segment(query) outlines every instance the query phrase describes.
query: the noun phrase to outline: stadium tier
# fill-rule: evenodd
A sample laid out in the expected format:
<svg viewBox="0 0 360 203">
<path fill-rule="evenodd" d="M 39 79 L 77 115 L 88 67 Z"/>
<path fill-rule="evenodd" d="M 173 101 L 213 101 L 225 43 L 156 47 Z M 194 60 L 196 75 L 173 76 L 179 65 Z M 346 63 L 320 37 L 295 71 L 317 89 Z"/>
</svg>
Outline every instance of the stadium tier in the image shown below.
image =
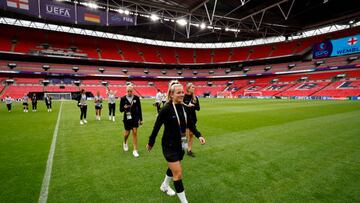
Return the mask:
<svg viewBox="0 0 360 203">
<path fill-rule="evenodd" d="M 185 85 L 187 81 L 196 84 L 198 95 L 209 96 L 213 97 L 226 94 L 232 97 L 249 96 L 281 96 L 285 97 L 300 96 L 329 96 L 338 97 L 355 96 L 360 95 L 360 90 L 358 86 L 360 78 L 360 70 L 357 69 L 358 60 L 348 61 L 349 56 L 341 56 L 328 59 L 324 59 L 322 65 L 315 67 L 316 60 L 304 62 L 295 62 L 296 66 L 289 71 L 287 63 L 252 66 L 247 73 L 250 76 L 244 77 L 242 71 L 233 71 L 226 74 L 223 69 L 190 69 L 182 70 L 182 76 L 190 79 L 185 79 L 179 80 Z M 44 63 L 11 61 L 0 60 L 0 71 L 5 72 L 9 71 L 8 63 L 14 63 L 18 65 L 8 73 L 9 77 L 1 77 L 1 99 L 8 95 L 14 98 L 20 98 L 25 94 L 31 92 L 78 92 L 79 88 L 83 88 L 95 95 L 98 90 L 102 96 L 106 97 L 106 88 L 102 83 L 107 81 L 108 88 L 117 91 L 117 96 L 125 95 L 125 86 L 127 82 L 133 83 L 137 94 L 143 97 L 154 97 L 158 88 L 164 93 L 167 89 L 168 80 L 164 79 L 158 80 L 155 76 L 162 76 L 161 69 L 156 69 L 126 68 L 127 72 L 123 73 L 123 69 L 115 67 L 105 67 L 105 72 L 113 77 L 102 77 L 102 74 L 98 71 L 98 67 L 81 65 L 75 76 L 74 75 L 73 65 L 55 64 L 45 64 L 50 67 L 46 72 L 43 68 Z M 139 79 L 126 77 L 129 75 L 139 76 L 144 75 L 144 70 L 148 71 L 147 75 L 152 76 L 156 78 Z M 356 69 L 331 70 L 331 67 L 338 67 L 351 64 Z M 178 71 L 174 69 L 165 71 L 167 76 L 178 76 Z M 47 87 L 42 86 L 43 79 L 51 81 Z M 191 79 L 196 70 L 198 76 L 204 76 L 195 80 Z M 210 78 L 215 75 L 223 76 L 231 76 L 226 79 L 217 78 Z M 73 85 L 76 80 L 81 80 L 81 87 Z M 317 69 L 322 69 L 330 66 L 330 69 L 326 71 L 313 71 Z M 6 79 L 13 79 L 12 83 L 7 84 Z M 271 66 L 271 70 L 264 70 L 265 66 Z M 283 72 L 288 74 L 273 74 Z M 308 73 L 300 73 L 305 70 Z M 255 76 L 260 74 L 265 76 Z M 13 74 L 16 72 L 21 75 Z M 295 73 L 291 74 L 293 70 Z"/>
<path fill-rule="evenodd" d="M 306 82 L 304 83 L 300 83 L 291 87 L 285 91 L 278 94 L 280 95 L 277 96 L 311 96 L 315 93 L 319 91 L 331 83 L 329 82 Z"/>
<path fill-rule="evenodd" d="M 337 38 L 351 35 L 360 32 L 358 27 L 345 30 L 292 41 L 288 42 L 237 48 L 217 49 L 202 49 L 176 48 L 155 46 L 122 41 L 70 34 L 55 32 L 33 29 L 24 30 L 19 27 L 0 25 L 2 32 L 0 39 L 0 52 L 17 53 L 41 55 L 49 55 L 68 56 L 101 60 L 124 61 L 140 63 L 175 64 L 206 64 L 251 61 L 262 59 L 282 57 L 301 54 L 310 49 L 314 43 L 320 42 L 330 37 Z"/>
<path fill-rule="evenodd" d="M 100 67 L 92 64 L 84 65 L 61 64 L 57 61 L 49 63 L 33 62 L 19 60 L 0 60 L 1 82 L 0 98 L 10 95 L 15 98 L 19 98 L 29 92 L 76 92 L 83 88 L 94 95 L 99 91 L 102 96 L 106 97 L 106 87 L 117 92 L 117 96 L 125 95 L 125 87 L 128 82 L 133 83 L 137 94 L 143 97 L 154 97 L 158 89 L 166 93 L 168 81 L 173 78 L 177 78 L 184 85 L 188 82 L 195 83 L 198 95 L 214 97 L 273 96 L 283 97 L 306 96 L 322 96 L 343 97 L 360 95 L 358 86 L 360 77 L 359 65 L 360 61 L 357 55 L 348 55 L 319 59 L 304 59 L 305 53 L 309 54 L 310 50 L 314 43 L 320 42 L 329 37 L 333 38 L 346 36 L 360 32 L 358 27 L 322 35 L 286 42 L 236 48 L 206 49 L 175 48 L 149 45 L 122 41 L 33 29 L 23 30 L 17 27 L 0 25 L 4 30 L 0 38 L 0 52 L 9 54 L 42 55 L 56 55 L 60 57 L 75 57 L 75 62 L 78 58 L 111 61 L 120 61 L 132 63 L 145 63 L 163 64 L 159 67 L 147 66 L 138 67 L 129 65 L 125 67 L 113 66 L 99 63 Z M 253 66 L 246 63 L 243 67 L 226 66 L 222 67 L 222 63 L 244 62 L 255 62 Z M 285 58 L 299 54 L 303 60 L 294 59 L 271 62 L 277 58 Z M 208 65 L 217 63 L 220 65 L 199 68 L 186 65 L 203 64 Z M 42 80 L 49 80 L 49 85 L 43 86 Z M 74 81 L 80 81 L 80 86 L 75 86 Z M 16 67 L 10 67 L 9 64 L 16 64 Z M 264 62 L 260 63 L 263 59 L 271 59 Z M 172 64 L 180 64 L 177 66 L 168 66 Z M 6 82 L 10 78 L 13 82 Z M 354 60 L 348 59 L 355 56 Z"/>
<path fill-rule="evenodd" d="M 42 92 L 44 91 L 44 87 L 41 85 L 29 85 L 31 86 L 25 85 L 9 85 L 11 86 L 7 86 L 3 91 L 1 98 L 5 98 L 6 95 L 8 95 L 13 98 L 19 99 L 23 97 L 25 95 L 31 92 Z"/>
<path fill-rule="evenodd" d="M 263 76 L 247 78 L 213 79 L 179 80 L 184 86 L 188 82 L 193 82 L 196 86 L 196 93 L 200 96 L 206 95 L 215 97 L 222 92 L 230 92 L 232 97 L 247 96 L 281 96 L 285 97 L 300 96 L 331 96 L 335 97 L 360 96 L 360 70 L 344 70 L 326 71 L 310 73 L 300 73 L 288 75 L 283 75 Z M 127 82 L 133 83 L 136 93 L 143 97 L 154 97 L 156 93 L 157 89 L 166 92 L 168 85 L 168 80 L 145 79 L 117 79 L 113 78 L 109 79 L 103 78 L 95 79 L 81 78 L 81 83 L 80 87 L 73 84 L 76 78 L 60 79 L 56 79 L 56 77 L 23 77 L 3 77 L 1 84 L 1 99 L 8 95 L 14 98 L 19 98 L 30 92 L 77 92 L 82 87 L 94 95 L 99 91 L 102 97 L 106 97 L 106 88 L 101 82 L 107 82 L 108 88 L 117 92 L 116 96 L 120 96 L 126 93 L 125 88 Z M 42 86 L 42 81 L 46 79 L 50 80 L 50 84 L 46 86 Z M 6 79 L 11 79 L 15 82 L 6 85 Z"/>
</svg>

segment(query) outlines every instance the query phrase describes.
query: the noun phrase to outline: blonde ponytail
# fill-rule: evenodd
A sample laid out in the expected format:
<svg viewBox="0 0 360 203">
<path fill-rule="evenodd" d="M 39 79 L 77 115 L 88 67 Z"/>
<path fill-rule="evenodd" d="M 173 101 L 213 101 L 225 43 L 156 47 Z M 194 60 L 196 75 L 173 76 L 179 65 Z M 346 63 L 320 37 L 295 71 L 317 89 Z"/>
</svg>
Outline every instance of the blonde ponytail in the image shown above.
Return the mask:
<svg viewBox="0 0 360 203">
<path fill-rule="evenodd" d="M 167 102 L 168 102 L 172 101 L 171 96 L 171 94 L 175 91 L 175 87 L 179 87 L 178 86 L 182 87 L 182 85 L 177 81 L 179 80 L 173 80 L 169 82 L 169 84 L 166 98 Z"/>
</svg>

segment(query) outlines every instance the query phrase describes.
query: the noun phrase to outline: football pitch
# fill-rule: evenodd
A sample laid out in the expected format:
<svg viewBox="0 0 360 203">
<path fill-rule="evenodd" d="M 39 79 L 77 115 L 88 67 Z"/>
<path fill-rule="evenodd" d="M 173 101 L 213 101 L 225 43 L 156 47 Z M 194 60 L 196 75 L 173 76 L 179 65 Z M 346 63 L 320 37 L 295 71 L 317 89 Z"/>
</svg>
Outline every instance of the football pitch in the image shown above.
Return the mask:
<svg viewBox="0 0 360 203">
<path fill-rule="evenodd" d="M 194 146 L 195 158 L 185 156 L 182 163 L 184 176 L 183 181 L 187 198 L 191 202 L 360 202 L 360 102 L 354 101 L 269 100 L 246 99 L 200 99 L 201 110 L 198 114 L 198 130 L 206 137 L 207 145 L 201 146 L 195 139 Z M 104 104 L 102 121 L 96 121 L 93 103 L 89 101 L 87 124 L 79 125 L 80 112 L 75 101 L 53 102 L 53 112 L 47 112 L 43 102 L 38 103 L 38 112 L 23 113 L 20 103 L 13 104 L 13 112 L 8 113 L 3 102 L 0 109 L 0 202 L 37 202 L 41 191 L 53 136 L 57 136 L 47 197 L 47 202 L 175 202 L 179 201 L 177 197 L 170 197 L 158 190 L 163 180 L 167 166 L 161 151 L 162 129 L 158 135 L 153 151 L 147 152 L 145 148 L 156 118 L 156 108 L 152 106 L 153 100 L 143 99 L 142 104 L 144 123 L 138 130 L 139 158 L 132 157 L 132 137 L 128 138 L 130 149 L 127 153 L 122 150 L 123 134 L 122 115 L 119 111 L 119 100 L 116 105 L 116 122 L 109 121 L 107 104 Z M 59 116 L 58 129 L 55 129 Z M 59 118 L 60 105 L 61 113 Z"/>
</svg>

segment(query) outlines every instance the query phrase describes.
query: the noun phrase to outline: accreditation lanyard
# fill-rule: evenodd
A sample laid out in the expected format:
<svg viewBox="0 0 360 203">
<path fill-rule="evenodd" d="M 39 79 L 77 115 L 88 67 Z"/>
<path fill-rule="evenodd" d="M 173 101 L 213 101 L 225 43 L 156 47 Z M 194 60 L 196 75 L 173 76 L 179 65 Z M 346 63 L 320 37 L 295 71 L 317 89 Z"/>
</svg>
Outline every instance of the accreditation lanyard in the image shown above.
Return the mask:
<svg viewBox="0 0 360 203">
<path fill-rule="evenodd" d="M 130 102 L 130 106 L 129 111 L 126 112 L 126 116 L 127 120 L 131 120 L 132 119 L 131 110 L 132 106 L 134 102 L 134 98 L 135 100 L 134 96 L 131 101 L 131 103 L 128 98 L 125 99 L 129 102 Z"/>
<path fill-rule="evenodd" d="M 81 105 L 86 105 L 86 99 L 87 101 L 86 94 L 81 94 L 81 98 L 80 101 Z"/>
<path fill-rule="evenodd" d="M 95 96 L 95 98 L 94 99 L 96 104 L 98 104 L 102 103 L 102 97 Z"/>
<path fill-rule="evenodd" d="M 129 100 L 127 96 L 125 96 L 125 98 L 130 104 L 130 109 L 131 109 L 135 99 L 135 98 L 133 95 L 131 101 Z M 130 98 L 131 98 L 131 97 L 130 96 Z"/>
<path fill-rule="evenodd" d="M 177 119 L 179 127 L 179 130 L 182 136 L 183 133 L 181 131 L 181 127 L 180 118 L 177 111 L 176 107 L 174 103 L 172 103 L 174 109 Z M 182 107 L 185 119 L 185 122 L 186 126 L 184 127 L 187 127 L 187 115 L 183 106 Z"/>
</svg>

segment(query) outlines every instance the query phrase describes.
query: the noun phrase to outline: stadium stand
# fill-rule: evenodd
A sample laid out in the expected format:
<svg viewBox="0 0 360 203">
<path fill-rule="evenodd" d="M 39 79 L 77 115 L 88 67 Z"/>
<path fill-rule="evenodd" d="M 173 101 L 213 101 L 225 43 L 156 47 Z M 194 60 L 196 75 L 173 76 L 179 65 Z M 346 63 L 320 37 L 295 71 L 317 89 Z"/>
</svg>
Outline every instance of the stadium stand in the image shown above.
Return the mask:
<svg viewBox="0 0 360 203">
<path fill-rule="evenodd" d="M 143 62 L 143 60 L 141 56 L 139 54 L 138 45 L 136 44 L 120 41 L 119 43 L 115 42 L 119 47 L 122 52 L 123 55 L 125 60 L 135 62 Z"/>
<path fill-rule="evenodd" d="M 197 87 L 197 94 L 205 96 L 216 96 L 220 93 L 225 92 L 231 93 L 232 97 L 245 96 L 334 96 L 342 97 L 359 95 L 358 82 L 360 78 L 360 71 L 352 69 L 322 71 L 328 68 L 359 64 L 359 59 L 348 61 L 349 55 L 323 59 L 299 61 L 300 60 L 276 63 L 268 63 L 260 65 L 247 65 L 240 70 L 236 69 L 225 73 L 226 67 L 222 68 L 207 67 L 203 68 L 191 67 L 167 67 L 157 68 L 121 67 L 86 65 L 79 65 L 52 63 L 31 62 L 11 60 L 0 60 L 0 71 L 9 71 L 8 63 L 13 63 L 17 65 L 11 72 L 3 75 L 1 85 L 1 99 L 7 94 L 15 98 L 21 98 L 25 93 L 34 92 L 75 92 L 83 88 L 95 95 L 98 90 L 104 98 L 106 94 L 106 87 L 101 84 L 102 81 L 108 82 L 108 88 L 117 91 L 117 95 L 126 94 L 124 88 L 127 82 L 133 82 L 135 90 L 140 96 L 151 97 L 155 95 L 157 90 L 166 91 L 168 79 L 157 80 L 158 76 L 175 77 L 181 76 L 186 79 L 181 79 L 182 83 L 193 82 Z M 304 39 L 272 44 L 247 47 L 220 49 L 196 49 L 174 48 L 137 44 L 129 42 L 91 37 L 32 29 L 24 31 L 16 27 L 0 25 L 2 28 L 6 28 L 0 38 L 0 51 L 22 53 L 22 54 L 49 53 L 40 51 L 72 52 L 80 55 L 85 54 L 89 59 L 119 61 L 126 61 L 138 63 L 191 64 L 204 64 L 225 63 L 237 61 L 255 61 L 269 58 L 284 57 L 309 51 L 313 44 L 322 40 L 327 37 L 340 37 L 356 33 L 358 29 L 352 29 Z M 45 79 L 50 79 L 50 84 L 45 87 L 40 82 Z M 14 84 L 7 85 L 4 81 L 10 78 L 14 79 Z M 73 84 L 73 80 L 80 80 L 82 86 L 78 87 Z M 337 74 L 345 74 L 344 78 L 336 79 Z M 42 65 L 48 65 L 50 70 L 44 70 Z M 79 68 L 74 77 L 74 66 Z M 254 77 L 254 75 L 270 74 L 271 75 Z M 99 72 L 98 68 L 104 68 L 104 73 Z M 289 64 L 295 64 L 293 68 L 289 69 Z M 145 80 L 141 79 L 144 75 L 149 78 Z M 199 77 L 196 81 L 188 78 Z M 295 71 L 306 71 L 306 73 L 299 73 Z M 226 75 L 227 79 L 220 79 Z M 36 72 L 37 76 L 30 74 Z M 20 78 L 16 73 L 21 74 Z M 245 73 L 248 77 L 243 77 Z"/>
<path fill-rule="evenodd" d="M 358 33 L 359 28 L 350 29 L 333 33 L 320 35 L 308 38 L 281 43 L 254 46 L 250 47 L 231 48 L 225 49 L 189 49 L 181 48 L 159 47 L 116 40 L 104 39 L 94 37 L 90 37 L 72 34 L 67 34 L 48 31 L 42 31 L 35 29 L 31 29 L 24 31 L 17 27 L 11 26 L 0 25 L 4 33 L 0 37 L 1 44 L 0 51 L 11 52 L 11 42 L 15 42 L 14 52 L 18 52 L 28 54 L 36 50 L 41 49 L 42 45 L 47 44 L 51 47 L 60 48 L 64 50 L 74 48 L 79 54 L 84 53 L 88 58 L 97 59 L 121 61 L 142 62 L 172 64 L 186 64 L 207 63 L 205 64 L 217 63 L 238 62 L 248 60 L 256 60 L 260 59 L 281 57 L 303 53 L 309 50 L 315 42 L 319 42 L 330 37 L 335 38 L 347 36 Z"/>
<path fill-rule="evenodd" d="M 212 54 L 211 56 L 212 50 L 210 49 L 195 49 L 194 51 L 194 55 L 197 57 L 193 58 L 196 60 L 196 63 L 212 63 L 213 59 Z"/>
<path fill-rule="evenodd" d="M 245 79 L 234 79 L 232 85 L 228 85 L 229 80 L 211 80 L 207 79 L 192 81 L 196 86 L 198 96 L 199 95 L 217 96 L 218 92 L 227 91 L 231 91 L 233 97 L 242 96 L 332 96 L 356 96 L 360 94 L 359 82 L 360 80 L 360 70 L 351 70 L 349 71 L 342 71 L 322 72 L 310 74 L 280 75 L 277 76 L 259 77 L 253 80 Z M 62 88 L 51 79 L 52 83 L 46 87 L 41 86 L 41 81 L 45 78 L 13 78 L 15 83 L 3 91 L 2 98 L 7 94 L 15 98 L 21 98 L 25 93 L 34 92 L 77 92 L 79 88 L 71 83 L 66 82 L 62 79 L 60 83 L 64 83 L 68 84 Z M 157 90 L 166 91 L 168 81 L 158 81 L 150 79 L 145 81 L 133 79 L 128 81 L 134 84 L 136 92 L 141 96 L 146 97 L 150 97 L 155 95 Z M 101 80 L 93 79 L 83 79 L 80 87 L 85 89 L 95 95 L 98 90 L 102 96 L 106 97 L 106 88 L 101 84 Z M 114 79 L 105 80 L 109 83 L 109 89 L 118 90 L 118 95 L 125 94 L 125 90 L 126 81 L 123 79 L 118 80 Z M 340 74 L 344 74 L 348 77 L 339 81 L 332 82 L 335 76 Z M 307 77 L 304 82 L 299 81 L 301 77 Z M 151 81 L 154 85 L 148 85 Z M 189 81 L 182 81 L 184 84 Z M 2 79 L 4 84 L 5 78 Z M 251 85 L 248 81 L 252 81 Z M 5 87 L 3 83 L 2 89 Z M 276 82 L 273 82 L 275 78 Z"/>
<path fill-rule="evenodd" d="M 320 91 L 314 94 L 313 96 L 326 96 L 341 97 L 356 96 L 360 96 L 360 80 L 341 80 L 343 81 L 338 81 L 331 84 L 324 88 Z"/>
<path fill-rule="evenodd" d="M 306 83 L 301 83 L 294 86 L 290 88 L 284 92 L 280 93 L 279 96 L 310 96 L 315 93 L 326 87 L 326 86 L 330 84 L 330 82 L 304 82 Z"/>
<path fill-rule="evenodd" d="M 180 48 L 176 48 L 175 51 L 178 57 L 180 65 L 181 64 L 191 64 L 195 63 L 194 60 L 194 49 L 188 49 Z M 199 59 L 201 57 L 203 57 L 199 55 Z"/>
<path fill-rule="evenodd" d="M 213 52 L 214 54 L 213 59 L 213 63 L 219 63 L 228 62 L 229 60 L 230 54 L 230 50 L 228 49 L 214 49 Z"/>
<path fill-rule="evenodd" d="M 44 87 L 40 85 L 11 85 L 7 87 L 1 96 L 2 100 L 6 95 L 8 95 L 13 98 L 18 99 L 22 97 L 30 92 L 43 92 L 44 88 L 43 90 Z"/>
</svg>

